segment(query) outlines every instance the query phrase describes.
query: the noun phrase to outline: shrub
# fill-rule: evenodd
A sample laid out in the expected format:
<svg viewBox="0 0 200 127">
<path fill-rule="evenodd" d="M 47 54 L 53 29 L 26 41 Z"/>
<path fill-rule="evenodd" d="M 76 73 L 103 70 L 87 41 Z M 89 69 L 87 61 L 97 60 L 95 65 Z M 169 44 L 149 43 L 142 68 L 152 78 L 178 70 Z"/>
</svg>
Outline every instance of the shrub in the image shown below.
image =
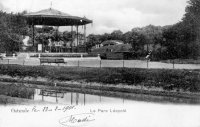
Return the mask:
<svg viewBox="0 0 200 127">
<path fill-rule="evenodd" d="M 8 85 L 1 84 L 0 87 L 0 94 L 3 95 L 14 97 L 24 98 L 31 99 L 31 98 L 34 94 L 34 89 L 28 88 L 24 86 L 18 86 L 14 84 L 6 84 Z"/>
</svg>

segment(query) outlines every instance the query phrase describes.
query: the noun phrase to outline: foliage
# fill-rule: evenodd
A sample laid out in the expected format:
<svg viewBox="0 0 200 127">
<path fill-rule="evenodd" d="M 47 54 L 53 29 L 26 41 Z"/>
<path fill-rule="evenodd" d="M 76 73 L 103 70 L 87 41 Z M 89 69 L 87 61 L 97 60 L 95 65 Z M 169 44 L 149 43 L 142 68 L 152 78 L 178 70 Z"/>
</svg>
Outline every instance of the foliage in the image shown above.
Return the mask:
<svg viewBox="0 0 200 127">
<path fill-rule="evenodd" d="M 3 95 L 14 97 L 24 98 L 31 99 L 31 98 L 34 94 L 34 89 L 28 88 L 22 85 L 10 84 L 5 84 L 7 85 L 1 84 L 0 87 L 0 94 Z"/>
<path fill-rule="evenodd" d="M 74 41 L 74 40 L 76 36 L 76 32 L 74 31 L 71 32 L 65 31 L 63 33 L 63 39 L 68 42 L 70 41 Z"/>
<path fill-rule="evenodd" d="M 0 46 L 1 44 L 0 52 L 12 52 L 19 51 L 21 49 L 22 43 L 22 37 L 23 35 L 27 35 L 28 30 L 28 26 L 27 28 L 26 23 L 24 18 L 23 15 L 22 17 L 23 13 L 13 14 L 12 13 L 8 14 L 4 12 L 1 11 L 0 14 Z"/>
<path fill-rule="evenodd" d="M 152 44 L 161 43 L 156 40 L 160 39 L 162 36 L 162 34 L 163 28 L 159 26 L 158 27 L 156 26 L 151 25 L 141 28 L 135 28 L 131 30 L 133 31 L 129 31 L 125 33 L 124 33 L 119 30 L 114 30 L 111 34 L 107 33 L 100 35 L 98 35 L 90 34 L 88 37 L 87 47 L 90 48 L 91 48 L 97 44 L 99 44 L 103 42 L 103 41 L 110 40 L 122 40 L 124 43 L 131 44 L 133 48 L 133 52 L 134 50 L 136 54 L 136 57 L 142 57 L 146 56 L 146 51 L 144 51 L 144 48 L 145 44 Z"/>
<path fill-rule="evenodd" d="M 124 34 L 124 37 L 126 41 L 124 42 L 131 44 L 133 48 L 134 51 L 137 52 L 142 52 L 143 51 L 143 47 L 146 42 L 146 39 L 144 35 L 133 31 L 132 32 L 128 32 Z"/>
<path fill-rule="evenodd" d="M 125 33 L 119 30 L 115 30 L 110 33 L 106 33 L 99 35 L 92 34 L 88 35 L 86 45 L 87 52 L 91 51 L 92 47 L 96 45 L 96 44 L 100 44 L 104 41 L 109 40 L 121 40 L 125 43 L 131 44 L 135 52 L 137 57 L 145 57 L 150 49 L 149 49 L 149 44 L 153 44 L 153 50 L 151 56 L 151 60 L 176 59 L 197 59 L 200 54 L 200 0 L 189 0 L 186 8 L 186 12 L 181 21 L 173 25 L 167 26 L 162 26 L 164 27 L 151 25 L 139 28 L 137 27 L 132 29 L 132 30 Z M 4 51 L 11 52 L 20 51 L 22 44 L 22 35 L 28 35 L 32 38 L 32 30 L 27 27 L 23 14 L 26 13 L 25 11 L 17 14 L 7 13 L 0 11 L 0 52 L 6 52 Z M 45 46 L 49 45 L 48 39 L 51 39 L 53 41 L 60 41 L 60 40 L 65 42 L 65 44 L 75 40 L 76 31 L 71 32 L 65 31 L 60 33 L 56 28 L 52 27 L 43 26 L 42 28 L 36 28 L 35 31 L 36 35 L 35 40 L 36 43 L 41 43 Z M 147 46 L 147 49 L 144 47 Z"/>
<path fill-rule="evenodd" d="M 96 44 L 100 44 L 101 43 L 100 38 L 102 36 L 98 35 L 97 35 L 92 34 L 88 35 L 88 41 L 86 43 L 87 51 L 90 51 L 92 47 L 96 45 Z"/>
<path fill-rule="evenodd" d="M 156 39 L 157 38 L 161 38 L 162 36 L 163 31 L 164 27 L 151 25 L 146 26 L 141 28 L 133 28 L 132 31 L 140 34 L 144 36 L 145 36 L 145 38 L 149 41 L 144 42 L 146 43 L 150 43 L 149 44 L 155 43 Z"/>
<path fill-rule="evenodd" d="M 163 32 L 163 38 L 165 38 L 165 41 L 161 44 L 167 47 L 166 53 L 168 57 L 169 58 L 173 59 L 178 58 L 193 58 L 197 56 L 198 56 L 198 47 L 195 42 L 195 34 L 193 30 L 190 26 L 188 26 L 183 22 L 179 22 Z"/>
<path fill-rule="evenodd" d="M 111 39 L 112 38 L 115 40 L 123 40 L 123 32 L 119 30 L 115 30 L 109 35 L 111 35 Z"/>
<path fill-rule="evenodd" d="M 185 27 L 189 27 L 191 30 L 190 30 L 193 35 L 194 36 L 190 37 L 191 43 L 189 47 L 195 47 L 193 54 L 192 52 L 194 58 L 195 57 L 200 55 L 199 48 L 200 50 L 200 42 L 199 44 L 200 40 L 200 0 L 189 0 L 188 3 L 187 7 L 186 8 L 186 12 L 183 18 L 183 19 L 182 23 L 183 22 Z"/>
<path fill-rule="evenodd" d="M 107 33 L 102 35 L 96 35 L 88 36 L 89 40 L 88 44 L 91 44 L 89 48 L 106 40 L 121 40 L 125 42 L 126 43 L 132 44 L 133 50 L 138 54 L 142 54 L 137 57 L 140 57 L 145 55 L 144 49 L 143 51 L 142 48 L 143 47 L 147 44 L 153 44 L 153 51 L 151 57 L 151 59 L 155 60 L 170 59 L 177 59 L 175 58 L 182 59 L 192 59 L 190 58 L 196 59 L 199 57 L 200 53 L 200 19 L 200 0 L 189 0 L 186 8 L 186 12 L 182 20 L 182 21 L 170 26 L 162 26 L 164 27 L 150 25 L 140 28 L 134 28 L 130 31 L 127 32 L 123 34 L 120 30 L 116 30 L 114 31 L 110 34 Z M 155 48 L 157 44 L 158 48 Z M 143 54 L 140 53 L 142 52 Z"/>
<path fill-rule="evenodd" d="M 135 85 L 153 87 L 157 87 L 162 88 L 166 90 L 182 90 L 194 92 L 200 92 L 200 85 L 199 87 L 200 79 L 200 70 L 173 70 L 167 69 L 169 70 L 161 69 L 145 69 L 123 68 L 82 68 L 62 67 L 40 66 L 30 66 L 10 65 L 0 65 L 0 74 L 13 76 L 13 77 L 17 76 L 22 77 L 30 76 L 31 77 L 44 77 L 53 80 L 70 81 L 74 80 L 76 81 L 83 80 L 89 82 L 98 82 L 106 84 L 117 84 L 122 83 L 130 85 Z"/>
</svg>

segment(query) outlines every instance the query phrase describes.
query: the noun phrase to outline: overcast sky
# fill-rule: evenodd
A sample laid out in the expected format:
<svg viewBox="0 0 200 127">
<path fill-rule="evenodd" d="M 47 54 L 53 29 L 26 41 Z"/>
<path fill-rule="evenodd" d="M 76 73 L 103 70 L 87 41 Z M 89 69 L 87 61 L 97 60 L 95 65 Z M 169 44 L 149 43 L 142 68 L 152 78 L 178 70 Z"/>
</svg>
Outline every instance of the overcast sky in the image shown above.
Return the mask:
<svg viewBox="0 0 200 127">
<path fill-rule="evenodd" d="M 85 16 L 89 19 L 93 20 L 93 25 L 87 25 L 87 32 L 90 33 L 100 34 L 105 33 L 109 33 L 115 30 L 120 30 L 124 32 L 130 31 L 132 28 L 145 26 L 150 24 L 155 25 L 159 25 L 161 26 L 174 24 L 181 20 L 185 12 L 185 8 L 188 0 L 4 0 L 0 0 L 0 9 L 9 12 L 20 12 L 26 10 L 29 12 L 33 12 L 38 11 L 44 9 L 50 8 L 52 2 L 52 8 L 62 11 L 69 14 L 78 16 L 82 17 Z"/>
</svg>

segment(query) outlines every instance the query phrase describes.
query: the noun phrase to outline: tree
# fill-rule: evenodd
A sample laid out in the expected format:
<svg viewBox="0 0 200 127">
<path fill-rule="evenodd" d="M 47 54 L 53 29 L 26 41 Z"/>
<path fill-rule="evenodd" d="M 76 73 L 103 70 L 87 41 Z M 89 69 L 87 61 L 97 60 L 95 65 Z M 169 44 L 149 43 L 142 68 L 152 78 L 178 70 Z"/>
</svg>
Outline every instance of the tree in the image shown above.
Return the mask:
<svg viewBox="0 0 200 127">
<path fill-rule="evenodd" d="M 155 43 L 155 39 L 158 38 L 160 38 L 161 37 L 163 32 L 163 28 L 160 26 L 149 25 L 141 28 L 135 28 L 131 30 L 134 32 L 136 32 L 145 36 L 147 40 L 146 43 L 150 44 L 154 44 Z"/>
<path fill-rule="evenodd" d="M 186 8 L 186 12 L 183 18 L 183 21 L 184 25 L 190 27 L 190 30 L 193 35 L 194 36 L 191 36 L 190 40 L 191 42 L 189 45 L 191 45 L 192 42 L 192 44 L 193 46 L 191 47 L 196 47 L 193 50 L 193 57 L 195 57 L 199 55 L 200 55 L 200 52 L 197 52 L 195 51 L 200 49 L 200 0 L 189 0 L 188 3 L 188 4 Z"/>
<path fill-rule="evenodd" d="M 96 44 L 100 44 L 101 43 L 100 39 L 100 35 L 97 35 L 92 34 L 88 35 L 87 39 L 88 37 L 88 41 L 86 43 L 86 48 L 88 52 L 93 46 L 95 46 Z"/>
<path fill-rule="evenodd" d="M 112 40 L 122 40 L 123 34 L 123 32 L 119 30 L 116 30 L 112 32 L 111 35 L 110 35 Z"/>
<path fill-rule="evenodd" d="M 27 35 L 28 27 L 26 26 L 26 22 L 24 17 L 23 17 L 21 13 L 15 14 L 8 14 L 4 12 L 0 12 L 0 45 L 2 46 L 1 51 L 2 52 L 13 52 L 20 51 L 20 50 L 22 46 L 22 36 Z"/>
<path fill-rule="evenodd" d="M 144 54 L 144 50 L 143 49 L 144 45 L 146 42 L 146 37 L 144 35 L 137 32 L 132 31 L 130 32 L 131 31 L 127 32 L 123 35 L 123 41 L 126 43 L 131 44 L 134 51 L 137 55 L 135 56 L 138 57 Z"/>
<path fill-rule="evenodd" d="M 74 41 L 74 40 L 76 36 L 76 31 L 68 32 L 69 31 L 64 31 L 63 34 L 63 39 L 68 42 L 70 41 Z"/>
<path fill-rule="evenodd" d="M 112 40 L 111 34 L 107 33 L 106 33 L 102 35 L 98 35 L 97 38 L 99 38 L 99 41 L 102 42 L 108 40 Z"/>
<path fill-rule="evenodd" d="M 191 45 L 195 46 L 194 45 L 194 43 L 193 39 L 195 38 L 195 34 L 192 30 L 191 27 L 186 25 L 185 22 L 180 22 L 174 25 L 170 28 L 164 31 L 163 36 L 164 39 L 165 37 L 165 41 L 161 44 L 167 47 L 167 50 L 166 57 L 173 59 L 176 58 L 189 58 L 193 57 L 194 54 L 197 54 L 197 50 L 192 47 Z"/>
</svg>

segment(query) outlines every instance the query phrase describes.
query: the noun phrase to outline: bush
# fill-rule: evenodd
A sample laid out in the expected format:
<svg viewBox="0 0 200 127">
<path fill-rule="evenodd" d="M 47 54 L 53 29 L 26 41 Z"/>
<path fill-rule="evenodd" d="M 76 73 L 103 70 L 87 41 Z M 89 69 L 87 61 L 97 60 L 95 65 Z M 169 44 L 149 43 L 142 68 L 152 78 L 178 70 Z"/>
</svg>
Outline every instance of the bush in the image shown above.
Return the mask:
<svg viewBox="0 0 200 127">
<path fill-rule="evenodd" d="M 28 88 L 24 86 L 18 86 L 14 84 L 6 84 L 8 85 L 1 84 L 0 87 L 0 94 L 3 95 L 14 97 L 24 98 L 31 99 L 31 98 L 34 94 L 34 89 Z"/>
</svg>

